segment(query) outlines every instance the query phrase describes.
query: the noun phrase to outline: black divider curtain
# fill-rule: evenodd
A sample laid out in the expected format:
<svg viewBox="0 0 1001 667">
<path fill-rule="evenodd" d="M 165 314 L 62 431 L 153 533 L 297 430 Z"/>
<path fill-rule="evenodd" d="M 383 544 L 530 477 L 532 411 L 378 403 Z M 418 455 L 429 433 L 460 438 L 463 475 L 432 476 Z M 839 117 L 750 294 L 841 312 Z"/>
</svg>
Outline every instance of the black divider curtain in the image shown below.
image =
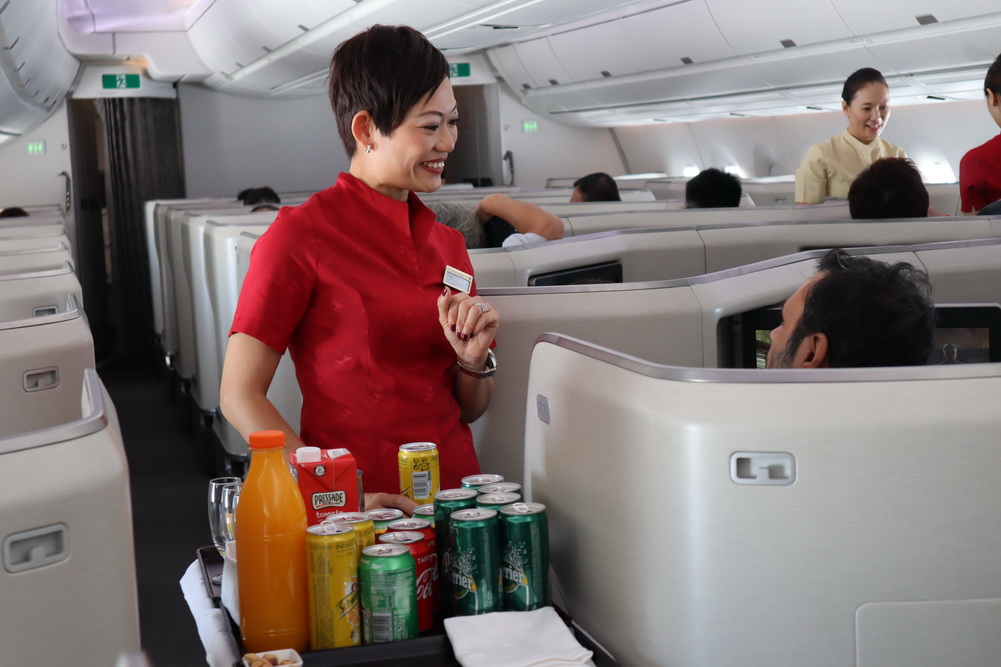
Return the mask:
<svg viewBox="0 0 1001 667">
<path fill-rule="evenodd" d="M 151 98 L 115 98 L 97 100 L 97 109 L 104 125 L 107 148 L 106 178 L 111 236 L 113 282 L 118 309 L 116 327 L 116 354 L 135 360 L 152 360 L 155 350 L 152 322 L 152 303 L 143 206 L 147 200 L 184 197 L 184 178 L 178 105 L 176 100 Z"/>
</svg>

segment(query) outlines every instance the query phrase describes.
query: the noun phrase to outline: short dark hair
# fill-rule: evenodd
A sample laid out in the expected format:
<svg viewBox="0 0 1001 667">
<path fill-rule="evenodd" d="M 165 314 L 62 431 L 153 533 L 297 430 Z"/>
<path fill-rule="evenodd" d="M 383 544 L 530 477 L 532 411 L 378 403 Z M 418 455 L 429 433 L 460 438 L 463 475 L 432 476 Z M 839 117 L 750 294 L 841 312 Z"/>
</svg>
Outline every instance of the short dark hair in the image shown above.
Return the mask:
<svg viewBox="0 0 1001 667">
<path fill-rule="evenodd" d="M 263 186 L 256 188 L 251 188 L 241 192 L 243 204 L 250 206 L 261 204 L 281 204 L 280 196 L 269 186 Z"/>
<path fill-rule="evenodd" d="M 823 332 L 828 338 L 828 362 L 831 367 L 860 367 L 924 365 L 933 347 L 934 308 L 930 300 L 931 288 L 927 274 L 907 263 L 890 264 L 862 256 L 853 256 L 841 249 L 832 249 L 820 261 L 818 267 L 821 274 L 806 293 L 802 316 L 787 345 L 787 349 L 796 349 L 804 338 L 813 333 Z"/>
<path fill-rule="evenodd" d="M 889 157 L 876 160 L 857 177 L 850 187 L 848 194 L 849 209 L 852 219 L 908 218 L 913 217 L 928 217 L 929 195 L 920 172 L 910 159 L 899 157 Z"/>
<path fill-rule="evenodd" d="M 996 95 L 1001 95 L 1001 56 L 1000 54 L 989 68 L 985 77 L 984 87 L 986 96 L 987 90 L 993 91 Z"/>
<path fill-rule="evenodd" d="M 340 137 L 349 157 L 354 155 L 356 145 L 351 126 L 352 119 L 359 111 L 369 111 L 377 129 L 388 137 L 402 123 L 410 109 L 419 102 L 432 96 L 449 74 L 449 65 L 443 54 L 419 32 L 411 27 L 375 25 L 340 44 L 333 52 L 329 73 L 328 88 L 329 97 L 336 120 Z"/>
<path fill-rule="evenodd" d="M 873 83 L 880 83 L 888 87 L 887 81 L 879 70 L 867 67 L 859 69 L 850 75 L 845 81 L 842 93 L 842 98 L 846 104 L 850 104 L 860 89 L 866 85 Z"/>
<path fill-rule="evenodd" d="M 24 217 L 28 217 L 29 213 L 24 209 L 20 207 L 8 207 L 0 210 L 0 218 Z"/>
<path fill-rule="evenodd" d="M 581 193 L 582 197 L 582 201 L 588 202 L 601 201 L 621 201 L 617 184 L 611 176 L 603 172 L 596 172 L 580 178 L 573 183 L 573 187 Z"/>
<path fill-rule="evenodd" d="M 739 179 L 734 175 L 715 168 L 707 168 L 689 180 L 686 185 L 686 205 L 691 208 L 705 208 L 738 207 L 742 196 L 742 189 Z"/>
</svg>

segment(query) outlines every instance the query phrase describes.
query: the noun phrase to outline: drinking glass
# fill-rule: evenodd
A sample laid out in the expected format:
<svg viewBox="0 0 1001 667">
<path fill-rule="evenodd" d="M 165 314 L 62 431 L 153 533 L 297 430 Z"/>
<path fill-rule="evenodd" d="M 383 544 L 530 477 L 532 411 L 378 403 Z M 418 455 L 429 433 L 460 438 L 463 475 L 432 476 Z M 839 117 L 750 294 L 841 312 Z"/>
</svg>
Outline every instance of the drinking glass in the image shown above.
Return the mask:
<svg viewBox="0 0 1001 667">
<path fill-rule="evenodd" d="M 222 494 L 220 516 L 220 532 L 222 533 L 223 545 L 223 552 L 225 552 L 225 543 L 236 539 L 236 511 L 242 487 L 241 483 L 226 484 L 222 488 Z"/>
<path fill-rule="evenodd" d="M 210 480 L 208 494 L 208 516 L 213 540 L 221 555 L 224 555 L 225 543 L 220 527 L 220 520 L 222 504 L 222 495 L 223 487 L 229 484 L 240 483 L 243 481 L 238 477 L 221 477 Z"/>
</svg>

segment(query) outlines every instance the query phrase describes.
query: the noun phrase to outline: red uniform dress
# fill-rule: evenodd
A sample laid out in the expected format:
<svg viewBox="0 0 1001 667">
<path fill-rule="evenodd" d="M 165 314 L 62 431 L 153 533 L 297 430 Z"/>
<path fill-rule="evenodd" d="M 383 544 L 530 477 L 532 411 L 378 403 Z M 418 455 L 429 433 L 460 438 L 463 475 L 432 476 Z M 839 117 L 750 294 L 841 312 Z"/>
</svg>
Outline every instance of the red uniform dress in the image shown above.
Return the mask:
<svg viewBox="0 0 1001 667">
<path fill-rule="evenodd" d="M 987 142 L 967 152 L 960 162 L 960 178 L 961 209 L 964 213 L 982 209 L 989 204 L 1001 199 L 1001 134 Z"/>
<path fill-rule="evenodd" d="M 302 206 L 282 208 L 273 224 L 255 244 L 230 333 L 244 332 L 280 352 L 290 351 L 303 397 L 300 438 L 308 445 L 324 448 L 347 447 L 364 473 L 365 491 L 399 492 L 397 453 L 400 444 L 425 440 L 438 444 L 442 488 L 459 487 L 461 477 L 479 472 L 469 428 L 452 393 L 456 354 L 441 330 L 436 303 L 442 291 L 446 264 L 471 274 L 473 270 L 460 232 L 435 222 L 435 215 L 411 192 L 408 202 L 397 201 L 378 193 L 350 175 L 341 172 L 336 185 L 314 195 Z"/>
</svg>

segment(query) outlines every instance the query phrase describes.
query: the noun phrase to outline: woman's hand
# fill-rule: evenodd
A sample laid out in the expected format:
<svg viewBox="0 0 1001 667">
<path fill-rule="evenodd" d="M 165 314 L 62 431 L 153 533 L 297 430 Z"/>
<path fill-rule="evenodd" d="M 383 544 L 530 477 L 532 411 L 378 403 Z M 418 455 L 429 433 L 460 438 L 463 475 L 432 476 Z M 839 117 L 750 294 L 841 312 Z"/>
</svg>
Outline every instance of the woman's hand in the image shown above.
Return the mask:
<svg viewBox="0 0 1001 667">
<path fill-rule="evenodd" d="M 416 502 L 405 496 L 396 494 L 383 493 L 364 493 L 364 507 L 365 511 L 377 509 L 400 509 L 409 517 L 413 515 L 413 511 L 419 506 Z"/>
<path fill-rule="evenodd" d="M 462 365 L 474 370 L 485 369 L 488 349 L 493 341 L 500 322 L 499 313 L 478 297 L 472 297 L 462 292 L 454 293 L 446 286 L 438 299 L 439 320 L 446 338 L 454 348 L 458 359 Z"/>
</svg>

